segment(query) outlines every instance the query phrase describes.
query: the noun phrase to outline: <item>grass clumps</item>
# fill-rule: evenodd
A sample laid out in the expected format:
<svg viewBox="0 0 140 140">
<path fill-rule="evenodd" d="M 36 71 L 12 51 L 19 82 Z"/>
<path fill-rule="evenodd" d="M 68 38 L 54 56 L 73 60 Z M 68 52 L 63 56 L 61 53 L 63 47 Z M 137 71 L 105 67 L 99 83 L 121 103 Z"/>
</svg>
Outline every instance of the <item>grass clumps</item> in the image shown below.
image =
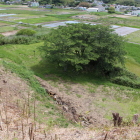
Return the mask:
<svg viewBox="0 0 140 140">
<path fill-rule="evenodd" d="M 34 76 L 33 72 L 29 71 L 26 67 L 17 65 L 13 63 L 9 63 L 5 61 L 3 61 L 3 63 L 4 67 L 11 70 L 11 72 L 15 73 L 23 79 L 26 79 L 24 80 L 28 81 L 29 84 L 36 92 L 41 94 L 42 95 L 47 95 L 46 92 L 41 86 Z"/>
<path fill-rule="evenodd" d="M 16 35 L 22 35 L 33 36 L 36 32 L 36 31 L 29 29 L 20 29 L 22 30 L 18 31 Z"/>
<path fill-rule="evenodd" d="M 121 85 L 130 87 L 135 88 L 136 88 L 140 89 L 140 78 L 138 77 L 134 74 L 124 69 L 123 69 L 121 74 L 120 75 L 115 77 L 111 79 L 111 83 L 112 81 L 113 83 Z"/>
<path fill-rule="evenodd" d="M 51 29 L 42 28 L 38 27 L 34 27 L 34 31 L 32 28 L 22 29 L 19 31 L 18 31 L 16 35 L 1 37 L 0 40 L 0 45 L 13 44 L 28 44 L 37 43 L 42 41 L 46 39 L 46 36 L 50 30 Z"/>
</svg>

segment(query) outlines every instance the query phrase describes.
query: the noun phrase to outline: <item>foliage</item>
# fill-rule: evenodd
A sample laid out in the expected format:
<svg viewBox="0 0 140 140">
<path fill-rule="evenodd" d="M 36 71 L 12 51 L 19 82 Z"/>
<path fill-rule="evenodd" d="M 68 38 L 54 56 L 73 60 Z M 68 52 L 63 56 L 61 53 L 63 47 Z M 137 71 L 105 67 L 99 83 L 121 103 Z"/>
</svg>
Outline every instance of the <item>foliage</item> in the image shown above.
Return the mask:
<svg viewBox="0 0 140 140">
<path fill-rule="evenodd" d="M 122 0 L 124 1 L 120 0 L 116 0 L 118 1 L 115 3 L 122 5 L 131 6 L 135 6 L 135 0 Z"/>
<path fill-rule="evenodd" d="M 69 24 L 66 26 L 61 26 L 57 29 L 55 29 L 49 34 L 48 35 L 45 42 L 45 46 L 41 48 L 45 51 L 46 55 L 45 54 L 46 59 L 54 63 L 55 63 L 59 64 L 57 65 L 64 68 L 64 70 L 72 69 L 76 69 L 77 71 L 81 70 L 83 72 L 95 72 L 96 70 L 101 73 L 106 75 L 108 72 L 113 71 L 114 67 L 115 64 L 120 63 L 124 64 L 124 56 L 125 52 L 122 45 L 123 43 L 123 38 L 112 32 L 113 30 L 106 26 L 100 25 L 95 25 L 95 26 L 88 24 L 81 23 L 77 24 Z"/>
<path fill-rule="evenodd" d="M 37 39 L 29 36 L 13 36 L 9 37 L 6 37 L 0 38 L 0 45 L 11 44 L 29 44 L 37 42 L 39 42 Z"/>
<path fill-rule="evenodd" d="M 108 13 L 113 14 L 111 13 L 115 13 L 115 8 L 114 7 L 110 7 L 109 9 L 108 7 Z"/>
<path fill-rule="evenodd" d="M 97 6 L 98 5 L 94 3 L 90 6 L 93 7 Z"/>
<path fill-rule="evenodd" d="M 22 30 L 18 31 L 16 35 L 22 35 L 33 36 L 36 32 L 36 31 L 29 29 L 20 29 Z"/>
<path fill-rule="evenodd" d="M 23 30 L 28 32 L 22 32 L 23 34 L 27 34 L 25 35 L 15 35 L 9 36 L 3 37 L 5 36 L 1 37 L 0 38 L 0 45 L 11 44 L 30 44 L 34 43 L 41 42 L 41 41 L 46 39 L 46 36 L 51 29 L 40 27 L 41 26 L 37 27 L 36 26 L 31 28 L 25 30 Z M 30 30 L 32 34 L 32 31 L 36 33 L 32 36 L 27 36 L 30 34 Z M 33 29 L 35 30 L 32 30 Z"/>
<path fill-rule="evenodd" d="M 0 29 L 0 33 L 9 31 L 13 31 L 14 29 L 14 27 L 12 27 L 8 25 L 9 26 L 1 26 Z"/>
<path fill-rule="evenodd" d="M 85 7 L 89 8 L 90 6 L 91 5 L 87 2 L 83 2 L 79 3 L 79 6 Z"/>
<path fill-rule="evenodd" d="M 111 78 L 111 82 L 113 82 L 113 83 L 121 85 L 130 87 L 135 88 L 136 88 L 140 89 L 140 80 L 138 81 L 139 80 L 135 81 L 137 80 L 133 80 L 126 76 L 119 76 L 117 77 L 116 77 L 112 79 Z"/>
<path fill-rule="evenodd" d="M 115 74 L 114 78 L 112 75 L 111 82 L 121 85 L 130 87 L 135 88 L 140 88 L 140 78 L 138 77 L 133 73 L 132 73 L 125 69 L 119 68 L 121 67 L 117 67 L 115 68 L 115 72 L 114 76 Z"/>
<path fill-rule="evenodd" d="M 61 3 L 65 6 L 69 5 L 69 4 L 74 2 L 74 0 L 60 0 Z"/>
<path fill-rule="evenodd" d="M 132 57 L 136 62 L 140 64 L 140 54 L 139 56 L 140 49 L 140 45 L 138 44 L 129 43 L 125 43 L 125 50 L 127 51 L 127 55 Z"/>
<path fill-rule="evenodd" d="M 116 0 L 103 0 L 104 3 L 112 3 L 110 4 L 115 3 Z"/>
<path fill-rule="evenodd" d="M 3 66 L 4 64 L 5 68 L 12 70 L 10 71 L 13 72 L 17 74 L 22 78 L 28 81 L 30 83 L 28 83 L 34 90 L 42 95 L 47 95 L 45 90 L 41 87 L 39 83 L 34 76 L 34 75 L 31 71 L 27 70 L 24 66 L 17 65 L 13 63 L 9 63 L 5 61 L 3 61 Z"/>
<path fill-rule="evenodd" d="M 5 36 L 1 34 L 0 33 L 0 38 L 3 38 Z"/>
</svg>

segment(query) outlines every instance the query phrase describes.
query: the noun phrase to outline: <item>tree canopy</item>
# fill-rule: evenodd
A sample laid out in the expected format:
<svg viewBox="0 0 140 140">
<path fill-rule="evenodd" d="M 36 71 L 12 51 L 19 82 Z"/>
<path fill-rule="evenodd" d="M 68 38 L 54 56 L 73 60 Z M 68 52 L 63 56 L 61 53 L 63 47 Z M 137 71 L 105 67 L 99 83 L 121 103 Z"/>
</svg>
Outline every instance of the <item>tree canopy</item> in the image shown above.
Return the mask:
<svg viewBox="0 0 140 140">
<path fill-rule="evenodd" d="M 110 27 L 101 25 L 93 25 L 81 23 L 77 23 L 79 24 L 67 24 L 67 26 L 60 26 L 56 29 L 55 29 L 50 33 L 48 35 L 44 44 L 43 49 L 45 52 L 45 58 L 52 63 L 57 64 L 59 68 L 60 67 L 63 67 L 65 71 L 73 69 L 77 70 L 84 72 L 93 72 L 97 70 L 101 73 L 105 74 L 113 70 L 116 64 L 123 64 L 124 62 L 124 58 L 125 52 L 123 46 L 124 41 L 123 37 L 120 36 L 113 32 L 113 31 Z"/>
</svg>

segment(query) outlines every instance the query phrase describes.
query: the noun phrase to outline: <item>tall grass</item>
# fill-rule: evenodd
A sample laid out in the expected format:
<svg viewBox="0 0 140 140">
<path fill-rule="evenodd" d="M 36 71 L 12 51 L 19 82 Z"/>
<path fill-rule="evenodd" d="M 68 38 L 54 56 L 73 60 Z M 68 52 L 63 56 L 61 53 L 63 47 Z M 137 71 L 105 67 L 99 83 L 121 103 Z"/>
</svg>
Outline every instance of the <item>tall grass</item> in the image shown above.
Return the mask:
<svg viewBox="0 0 140 140">
<path fill-rule="evenodd" d="M 134 73 L 140 77 L 140 45 L 131 43 L 125 43 L 125 49 L 127 52 L 126 61 L 125 65 L 128 70 Z"/>
<path fill-rule="evenodd" d="M 140 39 L 139 38 L 140 34 L 140 30 L 137 31 L 127 35 L 126 37 L 128 40 L 128 41 L 136 43 L 139 43 L 140 45 Z"/>
<path fill-rule="evenodd" d="M 140 64 L 140 45 L 138 44 L 129 43 L 125 43 L 125 50 L 127 51 L 127 55 L 132 57 L 134 60 Z"/>
</svg>

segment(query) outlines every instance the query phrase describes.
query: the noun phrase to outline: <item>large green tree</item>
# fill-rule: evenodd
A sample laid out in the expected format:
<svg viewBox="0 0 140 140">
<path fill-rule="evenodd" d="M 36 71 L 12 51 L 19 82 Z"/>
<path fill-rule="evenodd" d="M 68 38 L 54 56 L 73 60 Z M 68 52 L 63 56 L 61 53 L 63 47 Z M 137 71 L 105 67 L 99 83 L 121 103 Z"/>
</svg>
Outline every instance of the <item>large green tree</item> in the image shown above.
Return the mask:
<svg viewBox="0 0 140 140">
<path fill-rule="evenodd" d="M 123 37 L 119 36 L 109 27 L 101 25 L 93 25 L 81 23 L 77 23 L 79 24 L 67 24 L 67 26 L 60 26 L 56 29 L 55 29 L 50 33 L 49 33 L 45 42 L 45 46 L 44 44 L 43 49 L 45 52 L 45 58 L 52 63 L 56 64 L 60 67 L 63 67 L 66 71 L 71 69 L 72 68 L 76 69 L 74 70 L 79 70 L 88 72 L 92 72 L 96 70 L 100 71 L 103 75 L 113 70 L 115 65 L 119 63 L 119 64 L 123 64 L 124 62 L 124 58 L 125 52 L 123 48 L 123 44 L 124 42 Z"/>
</svg>

